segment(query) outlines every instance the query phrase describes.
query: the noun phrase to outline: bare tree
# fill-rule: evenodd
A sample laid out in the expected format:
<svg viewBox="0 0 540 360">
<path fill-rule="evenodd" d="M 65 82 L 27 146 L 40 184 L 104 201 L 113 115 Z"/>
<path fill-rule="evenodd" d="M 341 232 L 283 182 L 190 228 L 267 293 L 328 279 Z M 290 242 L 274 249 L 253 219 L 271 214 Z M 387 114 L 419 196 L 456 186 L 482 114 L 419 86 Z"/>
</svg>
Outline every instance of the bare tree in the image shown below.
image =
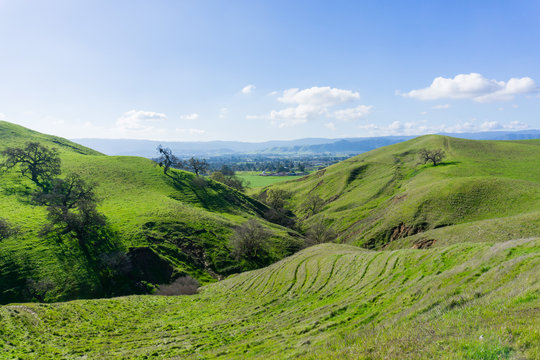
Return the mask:
<svg viewBox="0 0 540 360">
<path fill-rule="evenodd" d="M 442 160 L 445 156 L 445 152 L 441 149 L 431 150 L 425 149 L 421 149 L 419 154 L 421 159 L 422 163 L 432 162 L 434 166 L 436 166 L 441 163 Z"/>
<path fill-rule="evenodd" d="M 166 175 L 171 166 L 175 165 L 178 161 L 177 157 L 172 154 L 172 150 L 168 149 L 170 148 L 165 148 L 160 144 L 157 148 L 158 153 L 159 152 L 160 156 L 157 160 L 158 163 L 160 167 L 163 167 L 164 173 Z"/>
<path fill-rule="evenodd" d="M 24 147 L 16 147 L 8 148 L 0 153 L 7 158 L 0 164 L 0 167 L 7 170 L 18 166 L 22 175 L 32 181 L 45 192 L 49 190 L 53 177 L 60 174 L 61 170 L 61 161 L 55 148 L 51 149 L 37 142 L 27 142 Z"/>
<path fill-rule="evenodd" d="M 266 252 L 268 245 L 268 241 L 271 235 L 271 233 L 264 228 L 257 220 L 251 219 L 237 228 L 230 240 L 230 247 L 231 245 L 233 255 L 238 259 L 243 258 L 250 260 L 255 260 L 257 259 Z"/>
<path fill-rule="evenodd" d="M 202 173 L 206 172 L 208 168 L 208 164 L 205 159 L 201 160 L 191 157 L 190 159 L 186 161 L 181 163 L 182 167 L 193 172 L 198 176 Z"/>
</svg>

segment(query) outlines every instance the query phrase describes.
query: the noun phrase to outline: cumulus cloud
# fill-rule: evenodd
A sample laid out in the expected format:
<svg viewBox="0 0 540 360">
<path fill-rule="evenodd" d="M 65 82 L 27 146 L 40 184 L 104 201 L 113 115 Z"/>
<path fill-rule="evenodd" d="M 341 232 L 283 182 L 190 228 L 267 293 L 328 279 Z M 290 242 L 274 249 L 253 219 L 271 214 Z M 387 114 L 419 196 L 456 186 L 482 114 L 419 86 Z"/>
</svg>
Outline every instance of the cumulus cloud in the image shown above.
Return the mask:
<svg viewBox="0 0 540 360">
<path fill-rule="evenodd" d="M 289 107 L 277 110 L 273 110 L 266 117 L 275 125 L 279 127 L 287 127 L 306 123 L 312 119 L 319 118 L 330 118 L 340 120 L 351 120 L 358 119 L 367 115 L 372 107 L 371 106 L 361 105 L 353 108 L 333 110 L 333 107 L 360 99 L 359 93 L 350 90 L 327 87 L 310 87 L 302 90 L 295 88 L 284 90 L 277 99 L 278 102 L 289 105 Z M 249 118 L 253 119 L 258 117 L 251 115 Z"/>
<path fill-rule="evenodd" d="M 255 85 L 251 84 L 249 84 L 242 88 L 241 93 L 244 94 L 250 94 L 256 87 Z"/>
<path fill-rule="evenodd" d="M 488 79 L 477 73 L 472 73 L 468 74 L 460 74 L 452 78 L 436 77 L 430 86 L 422 89 L 412 90 L 406 93 L 398 93 L 402 96 L 422 100 L 453 99 L 471 99 L 478 102 L 501 101 L 514 99 L 515 95 L 537 92 L 538 90 L 533 79 L 528 77 L 516 78 L 512 78 L 507 81 L 499 81 L 492 79 Z"/>
<path fill-rule="evenodd" d="M 162 113 L 138 110 L 132 110 L 123 114 L 116 122 L 116 126 L 119 130 L 132 131 L 150 131 L 155 129 L 154 124 L 167 120 L 167 116 Z"/>
<path fill-rule="evenodd" d="M 358 128 L 364 130 L 366 134 L 371 136 L 394 135 L 418 135 L 440 133 L 454 133 L 475 132 L 501 130 L 522 130 L 530 128 L 527 124 L 517 121 L 513 121 L 509 123 L 503 124 L 496 121 L 485 121 L 479 124 L 474 118 L 473 120 L 449 125 L 444 124 L 434 125 L 428 125 L 425 120 L 413 122 L 407 122 L 395 121 L 387 125 L 380 125 L 371 123 L 359 125 Z"/>
<path fill-rule="evenodd" d="M 511 121 L 510 123 L 506 124 L 503 125 L 503 128 L 510 130 L 522 130 L 529 129 L 529 125 L 525 123 L 518 121 Z"/>
<path fill-rule="evenodd" d="M 347 121 L 359 119 L 366 116 L 370 111 L 372 108 L 372 106 L 360 105 L 359 106 L 352 108 L 338 110 L 334 112 L 334 117 L 341 120 L 345 120 Z"/>
<path fill-rule="evenodd" d="M 353 100 L 359 99 L 359 93 L 348 90 L 326 87 L 313 87 L 308 89 L 300 90 L 297 88 L 289 89 L 284 91 L 282 96 L 278 98 L 278 101 L 288 104 L 308 105 L 320 107 L 328 107 L 344 103 Z"/>
<path fill-rule="evenodd" d="M 197 120 L 199 118 L 199 114 L 195 113 L 190 113 L 192 114 L 184 114 L 180 116 L 180 119 L 183 120 Z"/>
</svg>

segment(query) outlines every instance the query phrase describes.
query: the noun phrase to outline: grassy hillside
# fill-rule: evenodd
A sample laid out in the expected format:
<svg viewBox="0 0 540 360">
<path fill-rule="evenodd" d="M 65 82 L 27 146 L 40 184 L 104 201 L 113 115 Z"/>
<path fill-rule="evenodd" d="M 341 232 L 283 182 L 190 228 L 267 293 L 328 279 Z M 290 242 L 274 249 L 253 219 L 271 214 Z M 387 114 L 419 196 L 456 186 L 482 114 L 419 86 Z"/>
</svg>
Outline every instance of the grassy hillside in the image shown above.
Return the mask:
<svg viewBox="0 0 540 360">
<path fill-rule="evenodd" d="M 46 146 L 58 148 L 62 161 L 62 176 L 71 172 L 80 173 L 84 179 L 98 184 L 96 191 L 101 201 L 99 209 L 107 218 L 110 230 L 108 239 L 94 245 L 89 254 L 83 254 L 76 244 L 39 236 L 40 229 L 47 223 L 45 207 L 35 205 L 29 200 L 36 188 L 31 181 L 22 177 L 14 170 L 0 175 L 0 216 L 19 229 L 19 235 L 0 242 L 0 303 L 29 300 L 31 296 L 26 290 L 28 279 L 43 283 L 46 290 L 45 300 L 49 301 L 148 291 L 154 284 L 167 282 L 180 275 L 187 273 L 206 283 L 228 274 L 262 265 L 235 260 L 230 254 L 227 242 L 235 227 L 250 218 L 257 217 L 266 209 L 264 205 L 222 184 L 208 180 L 203 187 L 191 173 L 173 170 L 167 175 L 150 160 L 136 157 L 109 157 L 63 139 L 38 133 L 6 122 L 0 122 L 0 150 L 12 146 L 21 146 L 28 141 L 38 141 Z M 297 247 L 297 243 L 284 228 L 261 221 L 273 232 L 268 262 L 284 257 Z M 121 254 L 127 254 L 133 268 L 128 277 L 116 276 L 112 267 L 127 258 Z M 137 282 L 136 288 L 124 288 L 127 282 Z"/>
<path fill-rule="evenodd" d="M 31 359 L 64 358 L 116 359 L 125 358 L 254 358 L 277 359 L 291 358 L 326 359 L 434 359 L 536 359 L 540 357 L 540 329 L 538 325 L 540 302 L 540 238 L 507 241 L 491 245 L 484 243 L 466 243 L 424 250 L 369 251 L 347 245 L 327 244 L 309 248 L 266 268 L 233 276 L 226 280 L 205 286 L 199 295 L 174 297 L 142 296 L 41 305 L 35 304 L 0 306 L 0 344 L 5 356 Z"/>
<path fill-rule="evenodd" d="M 371 248 L 390 248 L 418 246 L 441 246 L 464 241 L 475 241 L 481 234 L 483 241 L 501 241 L 540 234 L 540 145 L 540 140 L 510 141 L 476 141 L 433 135 L 427 135 L 405 142 L 370 151 L 337 164 L 298 180 L 271 186 L 292 192 L 291 206 L 308 225 L 322 218 L 339 232 L 341 241 Z M 421 149 L 439 149 L 445 150 L 446 157 L 441 165 L 419 164 L 419 153 Z M 325 202 L 324 207 L 318 215 L 308 218 L 302 211 L 302 203 L 311 195 L 322 197 Z"/>
</svg>

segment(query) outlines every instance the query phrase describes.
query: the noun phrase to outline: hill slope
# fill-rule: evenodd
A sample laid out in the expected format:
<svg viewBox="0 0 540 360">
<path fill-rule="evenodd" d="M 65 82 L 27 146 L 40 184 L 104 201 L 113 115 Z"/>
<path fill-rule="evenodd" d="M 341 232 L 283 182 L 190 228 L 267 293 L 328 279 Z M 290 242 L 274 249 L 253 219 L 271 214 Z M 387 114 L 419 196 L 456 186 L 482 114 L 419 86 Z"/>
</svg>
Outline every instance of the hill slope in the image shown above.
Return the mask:
<svg viewBox="0 0 540 360">
<path fill-rule="evenodd" d="M 481 234 L 484 241 L 501 241 L 540 234 L 540 146 L 540 140 L 508 141 L 485 141 L 467 140 L 435 135 L 429 135 L 368 152 L 334 165 L 299 180 L 276 184 L 271 187 L 288 190 L 292 193 L 291 207 L 309 224 L 322 218 L 339 232 L 341 241 L 371 248 L 390 248 L 433 245 L 441 246 L 446 244 L 464 241 L 475 241 Z M 443 149 L 447 155 L 442 164 L 435 166 L 418 164 L 420 149 Z M 321 197 L 325 203 L 321 213 L 308 218 L 302 211 L 302 203 L 311 195 Z"/>
<path fill-rule="evenodd" d="M 30 200 L 34 185 L 14 170 L 1 175 L 0 196 L 1 217 L 20 229 L 19 235 L 0 242 L 0 303 L 28 300 L 34 295 L 28 293 L 27 278 L 38 284 L 46 301 L 94 297 L 151 290 L 152 284 L 165 283 L 185 272 L 206 283 L 220 276 L 252 268 L 258 264 L 237 261 L 231 256 L 227 240 L 233 232 L 234 227 L 251 218 L 257 218 L 266 209 L 264 205 L 222 184 L 208 180 L 202 186 L 192 173 L 173 170 L 167 175 L 150 160 L 136 157 L 109 157 L 63 139 L 38 133 L 6 122 L 0 122 L 0 150 L 10 146 L 20 146 L 29 141 L 36 141 L 59 150 L 62 161 L 63 176 L 71 172 L 79 173 L 84 179 L 97 183 L 96 192 L 102 201 L 98 209 L 107 217 L 111 236 L 91 249 L 90 255 L 82 253 L 73 243 L 56 241 L 39 236 L 40 229 L 47 223 L 45 207 L 34 205 Z M 281 227 L 266 223 L 273 233 L 272 247 L 267 261 L 274 261 L 291 253 L 297 242 Z"/>
<path fill-rule="evenodd" d="M 73 357 L 118 359 L 123 358 L 239 358 L 386 359 L 390 358 L 429 359 L 499 359 L 503 358 L 534 359 L 540 356 L 540 331 L 538 325 L 540 302 L 540 238 L 508 241 L 492 245 L 481 243 L 467 243 L 425 250 L 370 251 L 346 245 L 328 244 L 309 248 L 266 268 L 233 276 L 226 280 L 206 286 L 199 295 L 174 297 L 139 296 L 44 305 L 32 304 L 0 307 L 0 345 L 7 357 L 40 358 Z"/>
</svg>

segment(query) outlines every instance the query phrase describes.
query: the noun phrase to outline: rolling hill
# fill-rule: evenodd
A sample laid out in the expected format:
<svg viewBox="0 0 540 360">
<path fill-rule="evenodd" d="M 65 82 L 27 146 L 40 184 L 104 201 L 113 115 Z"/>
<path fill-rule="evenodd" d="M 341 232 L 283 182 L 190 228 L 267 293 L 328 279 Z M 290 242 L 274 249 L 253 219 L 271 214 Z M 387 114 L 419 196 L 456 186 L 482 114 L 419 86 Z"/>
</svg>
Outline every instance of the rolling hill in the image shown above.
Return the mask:
<svg viewBox="0 0 540 360">
<path fill-rule="evenodd" d="M 81 300 L 65 303 L 12 305 L 0 307 L 0 347 L 7 358 L 46 359 L 63 358 L 113 359 L 142 358 L 244 359 L 249 358 L 281 359 L 290 358 L 313 359 L 537 359 L 540 355 L 540 329 L 538 325 L 540 302 L 540 238 L 507 241 L 494 244 L 475 242 L 428 249 L 403 249 L 392 251 L 371 251 L 347 245 L 327 244 L 311 247 L 266 268 L 232 276 L 226 280 L 205 286 L 198 295 L 170 297 L 146 295 L 97 300 Z"/>
<path fill-rule="evenodd" d="M 502 241 L 540 235 L 540 140 L 504 141 L 488 141 L 468 140 L 436 135 L 428 135 L 397 144 L 384 147 L 354 157 L 300 179 L 277 184 L 264 188 L 284 189 L 292 193 L 290 204 L 292 210 L 299 214 L 307 226 L 322 219 L 339 233 L 339 241 L 374 249 L 390 249 L 406 247 L 443 246 L 455 243 L 475 241 Z M 419 153 L 420 149 L 444 149 L 446 157 L 441 165 L 419 164 Z M 318 214 L 310 216 L 302 210 L 304 201 L 311 196 L 318 196 L 324 200 L 324 206 Z"/>
<path fill-rule="evenodd" d="M 35 187 L 31 181 L 23 178 L 14 170 L 1 174 L 0 197 L 0 216 L 19 230 L 19 234 L 0 242 L 0 303 L 28 300 L 33 296 L 28 293 L 28 280 L 37 283 L 43 289 L 45 302 L 79 298 L 89 298 L 151 291 L 155 284 L 166 283 L 183 274 L 189 274 L 205 284 L 232 273 L 254 268 L 261 265 L 233 259 L 227 241 L 236 226 L 252 218 L 259 218 L 266 206 L 220 183 L 206 179 L 203 185 L 191 173 L 173 170 L 167 175 L 149 159 L 133 157 L 107 156 L 64 139 L 35 132 L 7 122 L 0 122 L 0 149 L 23 145 L 28 141 L 35 141 L 58 150 L 61 158 L 63 175 L 73 172 L 79 173 L 85 180 L 97 183 L 96 193 L 101 200 L 99 209 L 106 217 L 110 230 L 108 238 L 92 248 L 90 254 L 85 254 L 72 243 L 39 236 L 39 232 L 47 222 L 45 206 L 35 206 L 30 199 Z M 262 221 L 273 233 L 268 263 L 275 261 L 291 253 L 298 247 L 298 241 L 290 235 L 290 230 Z M 132 268 L 119 276 L 116 270 L 124 265 Z"/>
</svg>

